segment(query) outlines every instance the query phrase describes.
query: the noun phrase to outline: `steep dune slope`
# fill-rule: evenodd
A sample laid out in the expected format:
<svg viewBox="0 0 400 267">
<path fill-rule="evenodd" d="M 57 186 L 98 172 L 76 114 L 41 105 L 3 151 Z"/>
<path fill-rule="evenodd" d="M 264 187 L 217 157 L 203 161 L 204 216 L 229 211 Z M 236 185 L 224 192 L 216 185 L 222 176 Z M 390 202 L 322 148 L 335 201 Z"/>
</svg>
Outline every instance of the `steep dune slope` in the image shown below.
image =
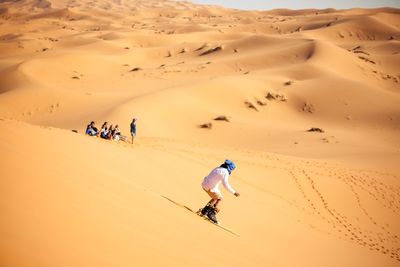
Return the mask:
<svg viewBox="0 0 400 267">
<path fill-rule="evenodd" d="M 398 196 L 394 190 L 399 187 L 398 178 L 387 174 L 349 169 L 320 161 L 307 161 L 259 152 L 209 148 L 195 143 L 187 144 L 143 138 L 134 149 L 125 145 L 118 145 L 53 128 L 44 128 L 11 121 L 0 121 L 1 130 L 10 129 L 3 137 L 0 146 L 7 157 L 1 162 L 3 171 L 7 167 L 1 188 L 1 205 L 4 218 L 1 223 L 2 238 L 0 260 L 7 265 L 15 266 L 94 265 L 98 266 L 140 264 L 152 265 L 201 266 L 213 259 L 213 264 L 236 266 L 257 266 L 268 264 L 275 266 L 294 265 L 301 256 L 302 263 L 329 266 L 345 265 L 396 266 L 399 258 L 397 247 Z M 223 224 L 231 226 L 241 237 L 235 236 L 202 220 L 188 211 L 168 201 L 165 197 L 195 209 L 208 199 L 199 188 L 200 179 L 216 161 L 223 159 L 226 154 L 232 155 L 240 167 L 231 182 L 244 194 L 242 199 L 226 198 L 221 218 Z M 333 255 L 326 247 L 336 248 Z M 21 169 L 17 162 L 25 162 Z M 28 140 L 23 132 L 29 132 Z"/>
</svg>

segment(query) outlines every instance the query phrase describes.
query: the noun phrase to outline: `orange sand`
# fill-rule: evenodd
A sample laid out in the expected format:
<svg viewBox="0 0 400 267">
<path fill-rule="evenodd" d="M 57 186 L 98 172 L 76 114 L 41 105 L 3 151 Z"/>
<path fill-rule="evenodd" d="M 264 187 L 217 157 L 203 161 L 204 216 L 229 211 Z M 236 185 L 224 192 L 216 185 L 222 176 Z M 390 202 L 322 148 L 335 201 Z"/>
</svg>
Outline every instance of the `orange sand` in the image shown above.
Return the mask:
<svg viewBox="0 0 400 267">
<path fill-rule="evenodd" d="M 0 266 L 367 266 L 400 266 L 400 13 L 399 9 L 305 10 L 244 11 L 172 1 L 38 0 L 0 2 L 0 213 Z M 238 167 L 231 176 L 231 185 L 241 193 L 240 199 L 225 193 L 219 218 L 222 224 L 234 230 L 240 238 L 214 226 L 164 198 L 198 209 L 209 200 L 200 186 L 203 177 L 226 158 L 234 160 Z M 99 127 L 104 120 L 118 125 L 126 136 L 133 116 L 138 117 L 138 137 L 134 145 L 88 137 L 83 134 L 87 123 L 94 119 Z M 312 127 L 322 128 L 324 133 L 306 131 Z M 213 120 L 222 115 L 228 117 L 229 122 Z M 199 128 L 206 123 L 212 123 L 212 129 Z"/>
</svg>

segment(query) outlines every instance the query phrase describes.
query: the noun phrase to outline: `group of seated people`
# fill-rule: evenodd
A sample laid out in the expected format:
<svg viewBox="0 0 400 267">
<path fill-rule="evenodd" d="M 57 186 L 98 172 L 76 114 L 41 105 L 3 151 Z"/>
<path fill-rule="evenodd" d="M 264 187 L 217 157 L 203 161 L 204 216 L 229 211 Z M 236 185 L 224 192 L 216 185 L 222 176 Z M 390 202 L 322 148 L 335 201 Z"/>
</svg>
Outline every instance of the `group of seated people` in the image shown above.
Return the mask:
<svg viewBox="0 0 400 267">
<path fill-rule="evenodd" d="M 126 137 L 122 135 L 119 129 L 118 125 L 113 126 L 113 125 L 108 126 L 108 122 L 104 122 L 99 132 L 98 128 L 95 125 L 95 121 L 91 121 L 87 126 L 86 131 L 85 133 L 90 136 L 94 136 L 99 137 L 104 139 L 120 141 L 119 140 L 125 141 Z"/>
</svg>

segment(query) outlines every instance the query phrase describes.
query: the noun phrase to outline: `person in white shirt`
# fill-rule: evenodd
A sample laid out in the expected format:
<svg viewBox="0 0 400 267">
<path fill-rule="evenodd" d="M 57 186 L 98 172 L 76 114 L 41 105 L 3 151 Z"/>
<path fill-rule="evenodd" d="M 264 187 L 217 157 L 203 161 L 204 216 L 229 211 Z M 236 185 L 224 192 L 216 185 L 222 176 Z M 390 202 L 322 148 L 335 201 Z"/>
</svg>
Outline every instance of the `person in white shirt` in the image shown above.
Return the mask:
<svg viewBox="0 0 400 267">
<path fill-rule="evenodd" d="M 202 187 L 207 193 L 211 198 L 205 207 L 200 210 L 202 216 L 206 216 L 214 223 L 218 224 L 215 214 L 219 212 L 218 206 L 222 199 L 222 195 L 219 189 L 220 184 L 222 183 L 226 190 L 238 197 L 241 195 L 232 188 L 228 181 L 230 173 L 237 167 L 231 160 L 226 160 L 221 166 L 216 168 L 211 171 L 209 175 L 205 177 L 202 183 Z"/>
</svg>

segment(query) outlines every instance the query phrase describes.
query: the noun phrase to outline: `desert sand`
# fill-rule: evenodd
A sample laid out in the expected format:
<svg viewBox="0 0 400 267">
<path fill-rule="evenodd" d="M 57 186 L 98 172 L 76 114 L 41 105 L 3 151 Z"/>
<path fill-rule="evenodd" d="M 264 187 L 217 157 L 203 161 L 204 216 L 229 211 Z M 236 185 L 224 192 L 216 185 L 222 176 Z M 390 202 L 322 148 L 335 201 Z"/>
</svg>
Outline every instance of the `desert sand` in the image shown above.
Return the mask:
<svg viewBox="0 0 400 267">
<path fill-rule="evenodd" d="M 244 11 L 177 1 L 69 0 L 0 1 L 0 266 L 308 266 L 400 266 L 400 10 L 391 8 L 336 10 L 292 10 Z M 173 202 L 198 210 L 209 200 L 200 185 L 203 177 L 227 158 L 233 160 L 238 166 L 230 178 L 231 185 L 242 194 L 237 199 L 225 191 L 221 211 L 218 215 L 221 224 L 232 229 L 238 237 L 200 218 Z M 129 123 L 135 115 L 138 119 L 138 136 L 133 144 L 105 140 L 84 135 L 87 123 L 94 119 L 98 127 L 105 121 L 120 125 L 123 135 L 129 135 Z M 320 128 L 322 132 L 307 132 L 311 128 Z"/>
</svg>

